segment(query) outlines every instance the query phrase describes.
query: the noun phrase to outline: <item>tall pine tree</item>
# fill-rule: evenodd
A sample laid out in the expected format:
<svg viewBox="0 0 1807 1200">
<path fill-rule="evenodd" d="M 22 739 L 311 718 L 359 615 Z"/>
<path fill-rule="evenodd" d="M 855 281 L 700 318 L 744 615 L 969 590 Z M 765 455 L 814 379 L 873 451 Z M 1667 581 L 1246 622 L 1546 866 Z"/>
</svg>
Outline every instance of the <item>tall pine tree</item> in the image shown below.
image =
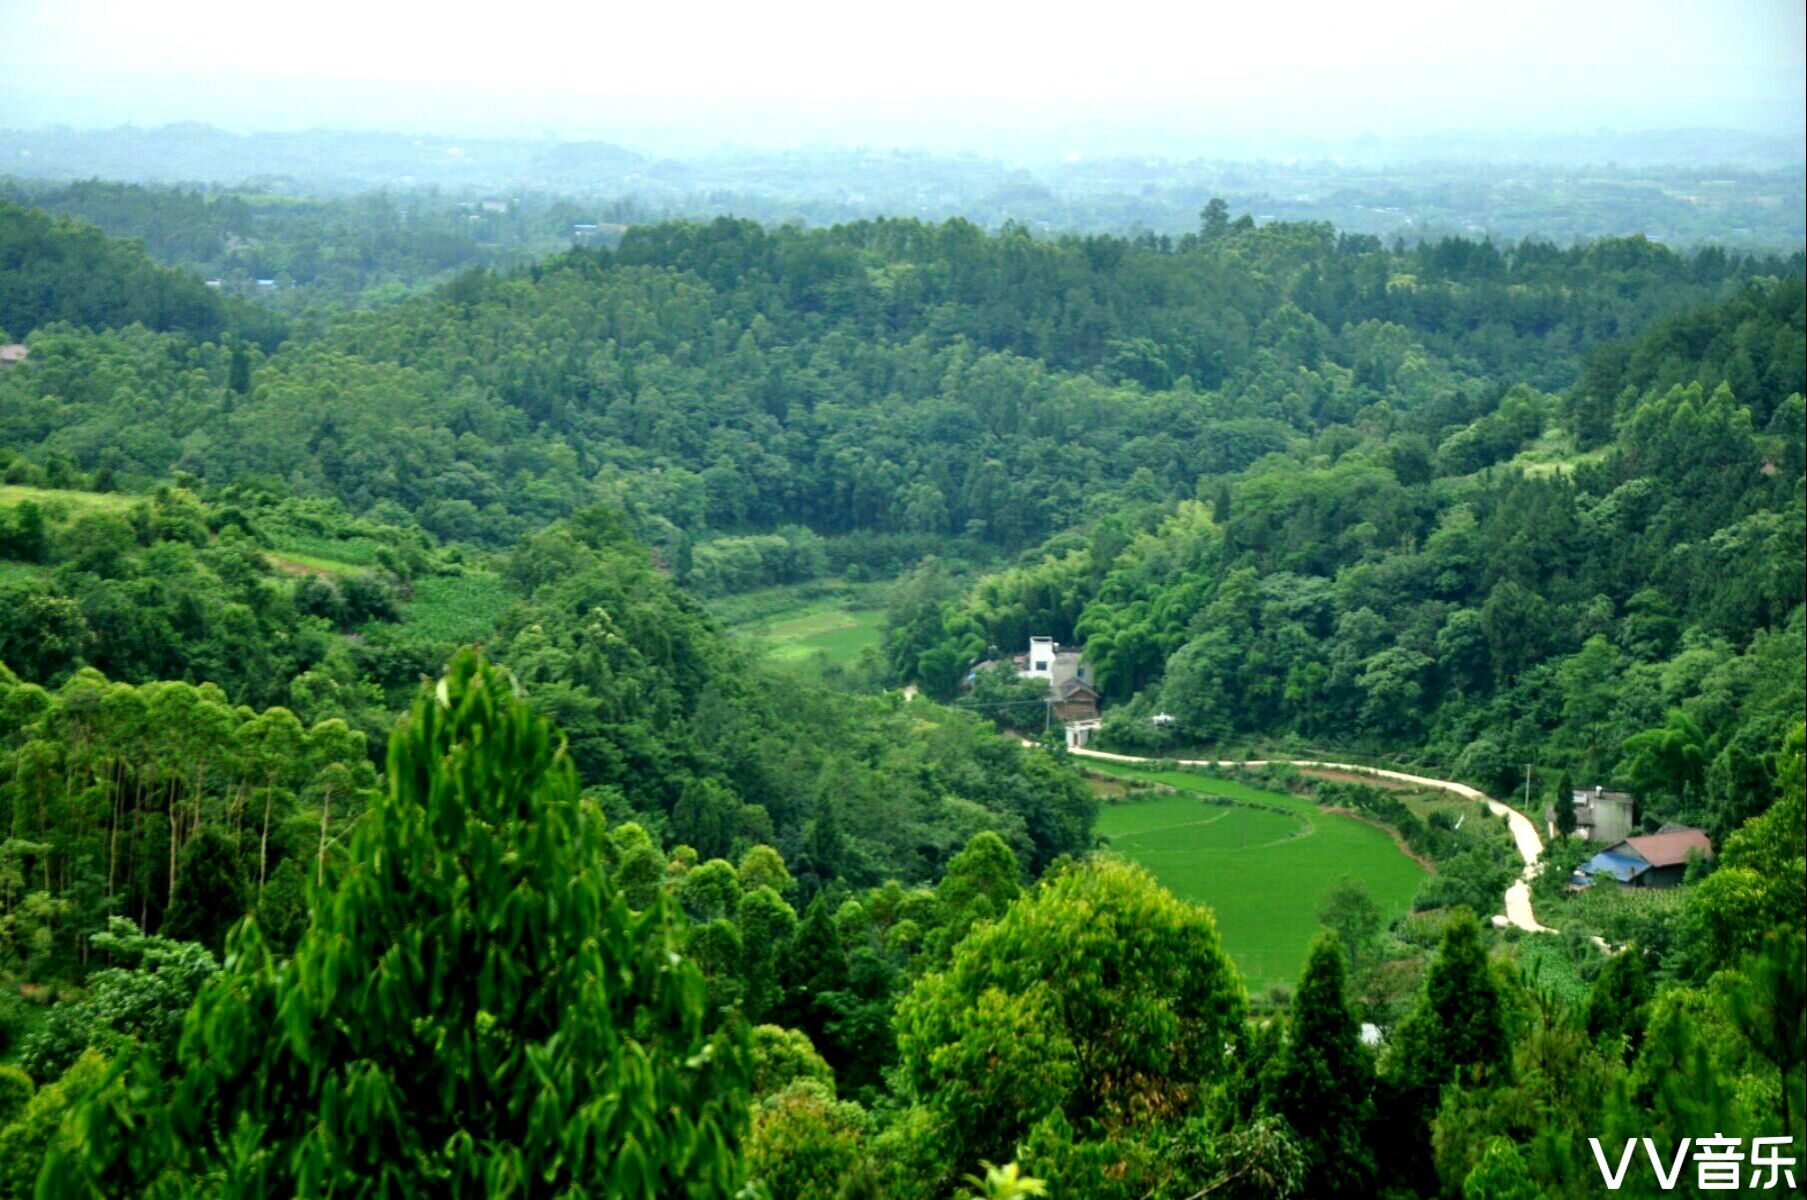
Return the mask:
<svg viewBox="0 0 1807 1200">
<path fill-rule="evenodd" d="M 1371 1105 L 1373 1070 L 1368 1051 L 1360 1042 L 1360 1026 L 1346 999 L 1344 954 L 1337 934 L 1327 931 L 1314 943 L 1292 1007 L 1285 1046 L 1266 1081 L 1266 1108 L 1289 1121 L 1306 1152 L 1308 1174 L 1305 1193 L 1315 1197 L 1362 1197 L 1372 1193 L 1373 1162 L 1363 1143 Z"/>
<path fill-rule="evenodd" d="M 1491 973 L 1478 922 L 1470 911 L 1462 909 L 1449 921 L 1415 1009 L 1400 1028 L 1379 1105 L 1390 1114 L 1380 1141 L 1383 1174 L 1395 1182 L 1427 1192 L 1438 1186 L 1430 1152 L 1430 1127 L 1446 1083 L 1480 1081 L 1509 1066 L 1510 1055 L 1501 997 Z"/>
<path fill-rule="evenodd" d="M 95 1092 L 75 1118 L 76 1141 L 46 1166 L 48 1195 L 143 1195 L 165 1170 L 212 1182 L 219 1197 L 326 1194 L 658 1197 L 732 1194 L 739 1183 L 739 1143 L 747 1126 L 749 1069 L 744 1033 L 709 1028 L 702 975 L 683 957 L 666 898 L 635 914 L 606 875 L 603 816 L 582 796 L 562 740 L 515 695 L 513 678 L 465 651 L 435 688 L 426 688 L 389 744 L 388 790 L 357 826 L 344 876 L 313 892 L 313 920 L 291 959 L 278 962 L 252 920 L 235 931 L 225 968 L 188 1014 L 173 1091 L 144 1062 Z"/>
</svg>

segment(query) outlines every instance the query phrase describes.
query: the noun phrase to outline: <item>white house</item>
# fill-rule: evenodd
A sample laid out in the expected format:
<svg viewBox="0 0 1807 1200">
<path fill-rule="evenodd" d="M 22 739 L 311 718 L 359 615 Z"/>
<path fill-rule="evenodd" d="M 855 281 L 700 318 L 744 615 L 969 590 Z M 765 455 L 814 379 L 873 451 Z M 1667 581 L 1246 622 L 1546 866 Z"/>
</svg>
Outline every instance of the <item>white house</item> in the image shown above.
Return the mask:
<svg viewBox="0 0 1807 1200">
<path fill-rule="evenodd" d="M 1019 672 L 1020 677 L 1028 678 L 1051 679 L 1058 650 L 1055 640 L 1050 637 L 1030 637 L 1028 653 Z"/>
</svg>

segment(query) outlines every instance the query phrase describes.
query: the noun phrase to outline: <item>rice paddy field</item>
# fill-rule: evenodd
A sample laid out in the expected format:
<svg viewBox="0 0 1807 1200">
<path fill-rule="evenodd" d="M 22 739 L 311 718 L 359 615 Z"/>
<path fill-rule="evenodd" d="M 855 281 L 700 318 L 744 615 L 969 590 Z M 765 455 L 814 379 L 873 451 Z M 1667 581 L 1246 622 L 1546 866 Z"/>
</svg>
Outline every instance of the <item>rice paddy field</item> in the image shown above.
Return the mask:
<svg viewBox="0 0 1807 1200">
<path fill-rule="evenodd" d="M 1388 921 L 1405 912 L 1427 872 L 1399 849 L 1388 831 L 1346 816 L 1324 812 L 1307 799 L 1263 791 L 1245 784 L 1179 772 L 1159 772 L 1088 762 L 1086 767 L 1122 779 L 1144 779 L 1168 785 L 1176 791 L 1142 792 L 1114 801 L 1106 794 L 1100 809 L 1098 831 L 1109 838 L 1112 849 L 1147 868 L 1176 895 L 1212 908 L 1223 941 L 1253 995 L 1276 985 L 1295 986 L 1318 925 L 1323 898 L 1346 875 L 1366 887 Z"/>
</svg>

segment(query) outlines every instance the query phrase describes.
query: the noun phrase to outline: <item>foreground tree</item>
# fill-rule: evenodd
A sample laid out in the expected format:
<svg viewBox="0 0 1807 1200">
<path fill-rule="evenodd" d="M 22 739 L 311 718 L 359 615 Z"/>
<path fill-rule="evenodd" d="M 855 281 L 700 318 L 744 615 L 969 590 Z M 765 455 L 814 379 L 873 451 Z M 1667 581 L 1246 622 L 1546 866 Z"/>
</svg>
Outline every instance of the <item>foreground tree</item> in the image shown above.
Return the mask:
<svg viewBox="0 0 1807 1200">
<path fill-rule="evenodd" d="M 1373 1080 L 1372 1063 L 1360 1040 L 1360 1026 L 1346 999 L 1343 953 L 1337 935 L 1326 932 L 1314 944 L 1293 1005 L 1285 1047 L 1266 1085 L 1268 1109 L 1285 1118 L 1300 1137 L 1308 1165 L 1307 1194 L 1320 1197 L 1363 1196 L 1372 1193 L 1372 1160 L 1364 1144 Z"/>
<path fill-rule="evenodd" d="M 99 1090 L 76 1116 L 77 1146 L 46 1166 L 50 1195 L 144 1195 L 160 1180 L 212 1178 L 220 1196 L 383 1195 L 698 1197 L 733 1193 L 748 1114 L 749 1070 L 744 1035 L 706 1027 L 704 979 L 680 954 L 666 900 L 634 914 L 606 876 L 603 818 L 578 792 L 574 769 L 550 726 L 516 697 L 512 678 L 467 651 L 419 699 L 390 744 L 387 793 L 357 827 L 344 877 L 314 898 L 314 919 L 292 958 L 278 964 L 252 920 L 233 932 L 226 969 L 200 996 L 183 1032 L 173 1096 L 142 1059 L 124 1087 Z"/>
<path fill-rule="evenodd" d="M 1385 1092 L 1376 1103 L 1390 1118 L 1377 1130 L 1384 1175 L 1427 1192 L 1437 1186 L 1430 1156 L 1430 1123 L 1444 1085 L 1454 1082 L 1484 1084 L 1509 1068 L 1509 1047 L 1501 996 L 1491 972 L 1480 928 L 1471 911 L 1462 909 L 1449 921 L 1416 1008 L 1399 1030 L 1388 1066 Z"/>
<path fill-rule="evenodd" d="M 923 1130 L 937 1148 L 936 1160 L 954 1173 L 1013 1156 L 1018 1139 L 1044 1117 L 1058 1117 L 1076 1129 L 1133 1134 L 1150 1121 L 1171 1121 L 1197 1109 L 1207 1088 L 1229 1073 L 1246 1003 L 1240 979 L 1221 947 L 1210 912 L 1174 898 L 1137 867 L 1108 859 L 1065 871 L 1010 907 L 999 920 L 978 926 L 956 949 L 949 969 L 924 977 L 900 1004 L 896 1016 L 901 1062 L 911 1089 L 929 1119 Z"/>
<path fill-rule="evenodd" d="M 1496 1138 L 1489 1146 L 1483 1158 L 1464 1179 L 1462 1189 L 1463 1200 L 1541 1200 L 1543 1194 L 1532 1179 L 1516 1145 L 1508 1138 Z"/>
</svg>

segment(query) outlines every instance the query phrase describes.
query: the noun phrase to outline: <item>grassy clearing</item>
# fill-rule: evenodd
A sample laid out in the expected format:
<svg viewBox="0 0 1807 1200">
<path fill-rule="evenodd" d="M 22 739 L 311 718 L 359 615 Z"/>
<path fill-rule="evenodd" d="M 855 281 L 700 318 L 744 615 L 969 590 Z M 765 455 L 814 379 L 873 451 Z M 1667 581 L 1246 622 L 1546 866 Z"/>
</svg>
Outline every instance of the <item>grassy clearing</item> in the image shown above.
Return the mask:
<svg viewBox="0 0 1807 1200">
<path fill-rule="evenodd" d="M 1278 984 L 1293 986 L 1302 970 L 1325 894 L 1344 876 L 1356 877 L 1368 890 L 1388 920 L 1406 911 L 1426 872 L 1400 851 L 1387 831 L 1341 815 L 1325 813 L 1309 800 L 1262 791 L 1241 783 L 1176 772 L 1143 772 L 1111 765 L 1087 763 L 1119 777 L 1148 779 L 1171 785 L 1180 794 L 1162 793 L 1101 805 L 1098 830 L 1110 838 L 1113 849 L 1144 866 L 1177 895 L 1213 908 L 1224 943 L 1253 993 Z M 1211 797 L 1241 802 L 1229 807 Z"/>
<path fill-rule="evenodd" d="M 333 569 L 352 569 L 375 565 L 380 543 L 370 538 L 336 538 L 298 534 L 276 536 L 273 541 L 273 550 L 283 557 L 308 564 L 323 563 L 339 564 Z"/>
<path fill-rule="evenodd" d="M 45 511 L 47 517 L 55 518 L 66 513 L 71 515 L 91 511 L 124 512 L 145 498 L 139 496 L 111 493 L 47 489 L 18 485 L 0 485 L 0 508 L 12 508 L 24 501 L 32 501 Z"/>
<path fill-rule="evenodd" d="M 277 570 L 296 575 L 338 575 L 358 573 L 362 568 L 350 562 L 290 551 L 266 552 L 265 557 Z"/>
<path fill-rule="evenodd" d="M 429 577 L 414 581 L 412 597 L 402 607 L 402 621 L 412 635 L 431 643 L 451 642 L 464 643 L 482 640 L 489 636 L 499 619 L 518 597 L 512 588 L 499 576 L 485 572 L 455 576 Z"/>
<path fill-rule="evenodd" d="M 830 605 L 845 609 L 882 609 L 888 601 L 890 581 L 851 582 L 836 578 L 824 578 L 793 584 L 778 585 L 716 598 L 709 601 L 709 609 L 729 628 L 757 626 L 767 622 L 780 621 Z"/>
<path fill-rule="evenodd" d="M 843 609 L 831 601 L 816 609 L 783 619 L 765 622 L 750 634 L 763 645 L 770 660 L 784 664 L 798 664 L 815 660 L 824 654 L 829 665 L 849 665 L 869 646 L 877 646 L 880 641 L 883 611 L 872 609 Z"/>
<path fill-rule="evenodd" d="M 1537 478 L 1570 473 L 1580 464 L 1603 461 L 1610 449 L 1607 445 L 1583 452 L 1576 450 L 1574 438 L 1563 429 L 1552 427 L 1536 439 L 1505 464 L 1507 469 L 1522 469 L 1527 477 Z"/>
<path fill-rule="evenodd" d="M 772 663 L 807 670 L 823 666 L 849 666 L 868 648 L 880 645 L 883 617 L 883 585 L 855 585 L 826 581 L 813 584 L 769 589 L 724 599 L 711 606 L 732 633 L 754 644 Z"/>
<path fill-rule="evenodd" d="M 1125 783 L 1117 780 L 1088 777 L 1087 782 L 1093 793 L 1102 800 L 1114 803 L 1130 798 L 1132 793 Z"/>
</svg>

